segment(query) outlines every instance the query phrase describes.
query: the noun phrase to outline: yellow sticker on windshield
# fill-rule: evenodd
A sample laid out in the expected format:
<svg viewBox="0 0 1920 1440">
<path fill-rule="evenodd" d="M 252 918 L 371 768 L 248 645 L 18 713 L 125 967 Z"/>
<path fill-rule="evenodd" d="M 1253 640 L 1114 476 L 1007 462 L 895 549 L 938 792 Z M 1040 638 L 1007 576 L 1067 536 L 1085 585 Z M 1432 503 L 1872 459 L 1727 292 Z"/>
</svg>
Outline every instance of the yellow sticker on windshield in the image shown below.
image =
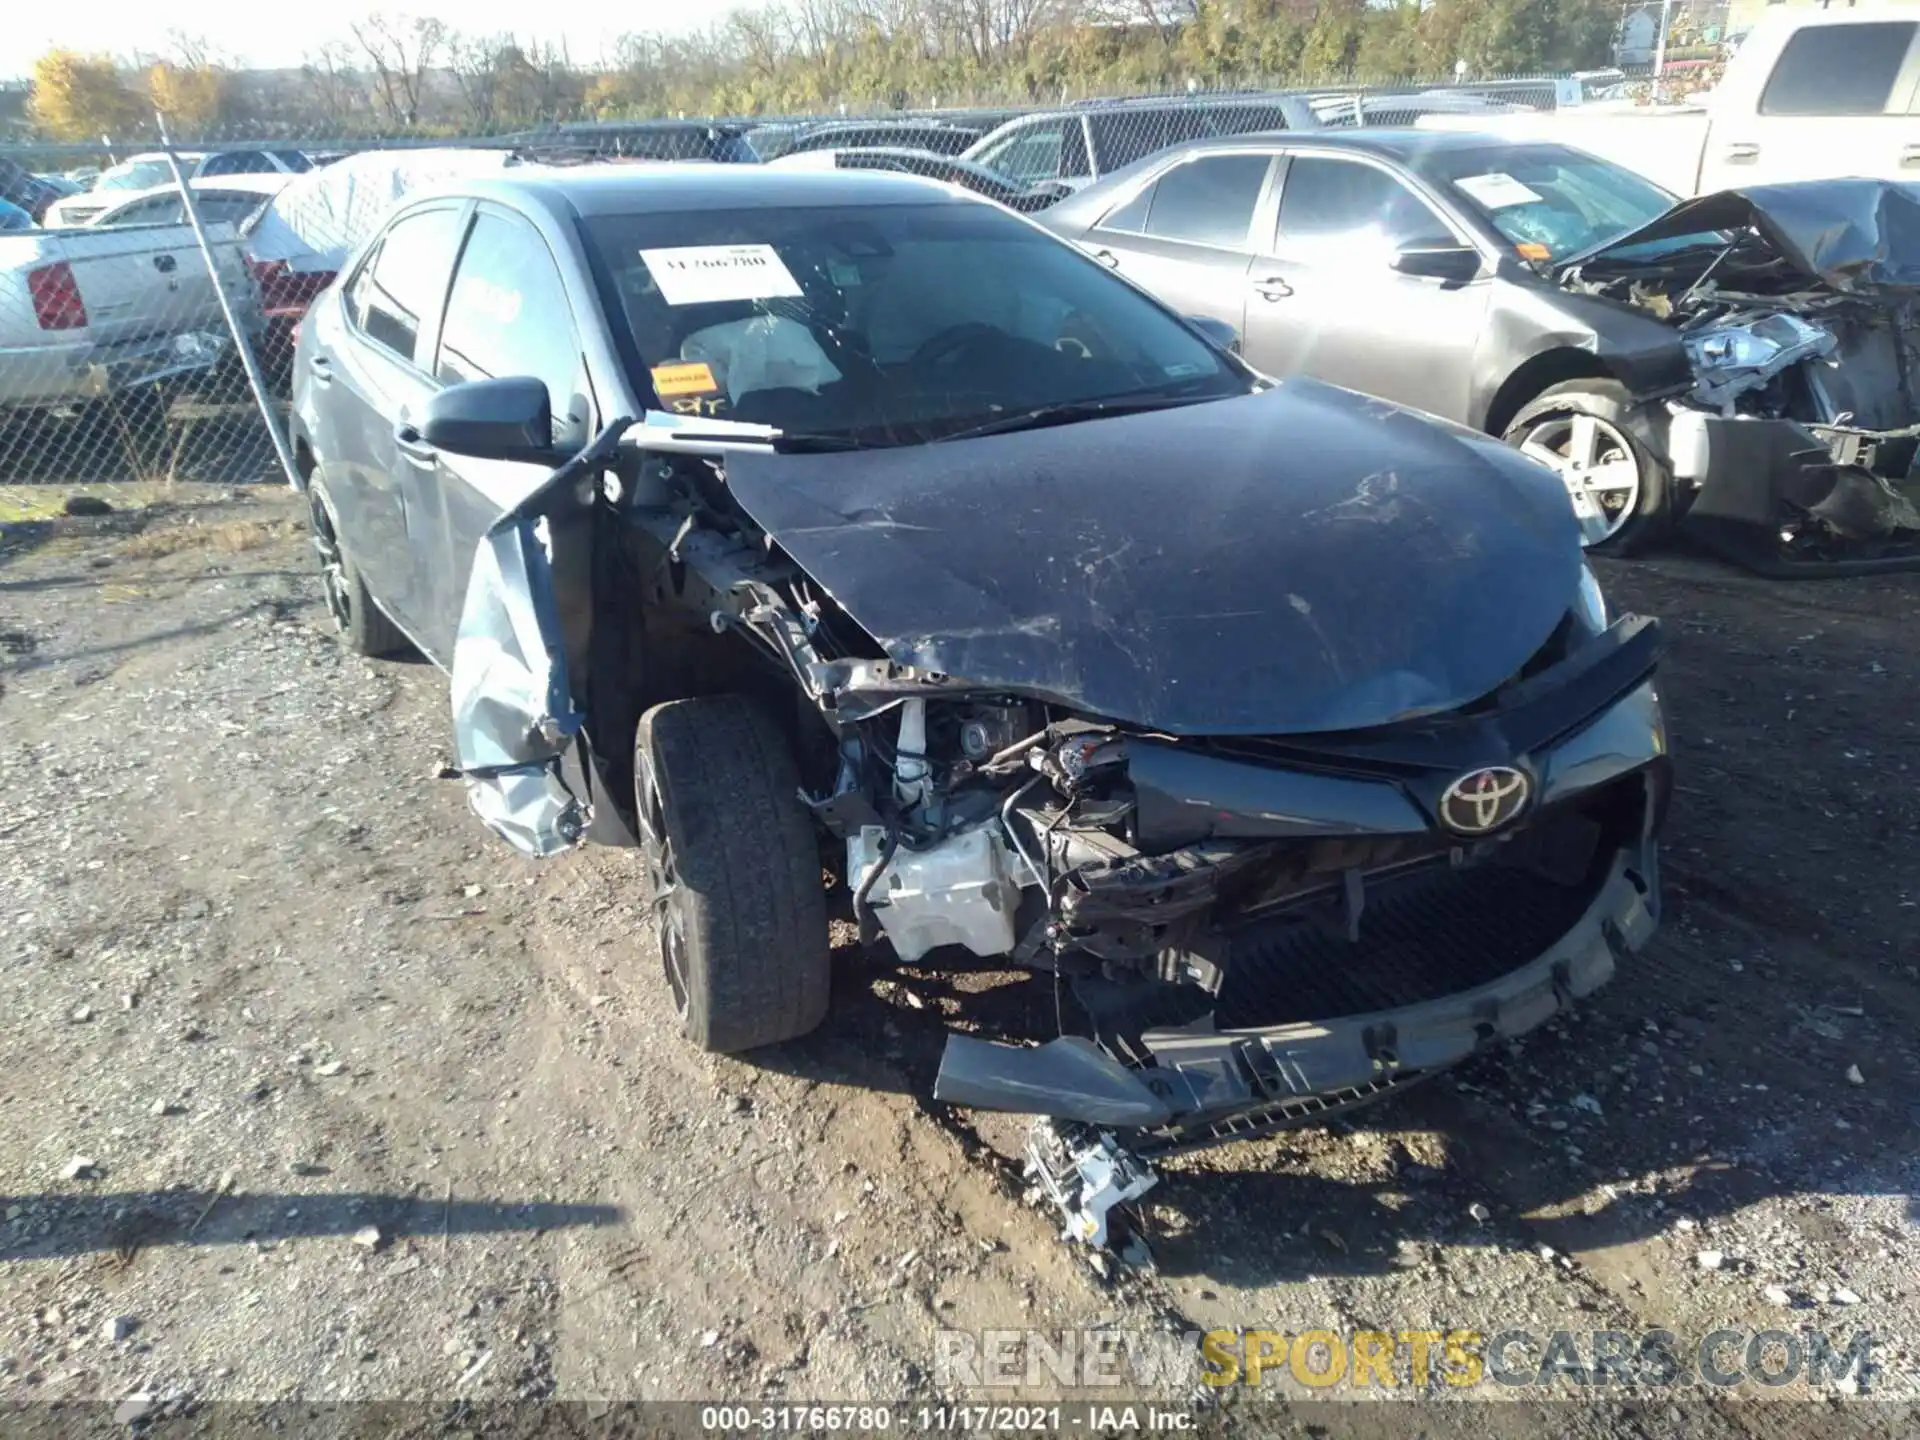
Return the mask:
<svg viewBox="0 0 1920 1440">
<path fill-rule="evenodd" d="M 720 388 L 709 365 L 704 362 L 664 363 L 652 368 L 651 375 L 656 392 L 662 398 L 691 395 L 703 395 L 717 393 Z"/>
<path fill-rule="evenodd" d="M 1518 256 L 1524 260 L 1543 262 L 1551 258 L 1550 248 L 1545 245 L 1535 242 L 1519 242 L 1514 247 Z"/>
</svg>

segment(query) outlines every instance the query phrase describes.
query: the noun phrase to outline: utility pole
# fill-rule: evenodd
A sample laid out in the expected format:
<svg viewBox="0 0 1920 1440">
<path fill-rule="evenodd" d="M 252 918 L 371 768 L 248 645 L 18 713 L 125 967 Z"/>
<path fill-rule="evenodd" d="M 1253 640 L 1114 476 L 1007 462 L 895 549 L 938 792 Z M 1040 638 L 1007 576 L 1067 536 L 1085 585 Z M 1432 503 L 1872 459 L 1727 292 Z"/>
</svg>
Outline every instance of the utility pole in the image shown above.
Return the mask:
<svg viewBox="0 0 1920 1440">
<path fill-rule="evenodd" d="M 1656 102 L 1664 99 L 1664 65 L 1671 14 L 1672 0 L 1662 0 L 1659 29 L 1654 60 L 1654 94 Z"/>
</svg>

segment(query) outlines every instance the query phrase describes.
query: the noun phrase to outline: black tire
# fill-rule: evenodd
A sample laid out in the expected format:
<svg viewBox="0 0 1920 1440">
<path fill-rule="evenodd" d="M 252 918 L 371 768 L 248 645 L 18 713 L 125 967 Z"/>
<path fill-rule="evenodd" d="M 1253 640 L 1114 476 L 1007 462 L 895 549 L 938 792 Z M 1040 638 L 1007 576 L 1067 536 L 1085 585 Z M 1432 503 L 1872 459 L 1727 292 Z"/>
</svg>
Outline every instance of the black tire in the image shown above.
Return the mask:
<svg viewBox="0 0 1920 1440">
<path fill-rule="evenodd" d="M 1608 379 L 1577 379 L 1554 384 L 1520 409 L 1501 437 L 1516 448 L 1524 448 L 1530 436 L 1554 434 L 1557 427 L 1583 415 L 1597 420 L 1609 443 L 1623 446 L 1637 469 L 1636 488 L 1619 506 L 1619 513 L 1602 506 L 1609 532 L 1604 538 L 1584 542 L 1590 553 L 1611 556 L 1637 555 L 1665 536 L 1671 525 L 1672 481 L 1664 460 L 1650 451 L 1636 434 L 1633 421 L 1637 407 L 1624 386 Z"/>
<path fill-rule="evenodd" d="M 373 659 L 403 653 L 411 648 L 407 638 L 380 609 L 339 535 L 333 510 L 319 487 L 310 480 L 308 486 L 310 532 L 321 575 L 324 597 L 343 642 L 353 652 Z"/>
<path fill-rule="evenodd" d="M 788 743 L 773 720 L 743 696 L 724 695 L 671 701 L 648 709 L 637 724 L 634 769 L 641 844 L 668 984 L 686 1037 L 709 1052 L 737 1053 L 795 1038 L 816 1029 L 828 1011 L 831 978 L 824 882 L 814 827 L 799 798 L 801 781 Z"/>
</svg>

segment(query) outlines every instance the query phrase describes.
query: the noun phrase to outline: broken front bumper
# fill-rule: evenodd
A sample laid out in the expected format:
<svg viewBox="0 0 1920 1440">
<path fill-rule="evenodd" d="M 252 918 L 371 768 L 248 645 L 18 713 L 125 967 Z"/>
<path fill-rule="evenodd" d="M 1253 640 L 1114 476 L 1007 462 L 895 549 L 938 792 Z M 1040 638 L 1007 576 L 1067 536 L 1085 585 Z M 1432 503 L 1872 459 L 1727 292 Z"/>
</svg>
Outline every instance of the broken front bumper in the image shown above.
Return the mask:
<svg viewBox="0 0 1920 1440">
<path fill-rule="evenodd" d="M 1217 1143 L 1305 1122 L 1372 1099 L 1537 1027 L 1608 980 L 1620 960 L 1645 945 L 1660 917 L 1657 837 L 1669 787 L 1665 734 L 1653 686 L 1644 681 L 1568 734 L 1550 703 L 1573 693 L 1577 680 L 1506 716 L 1499 728 L 1538 777 L 1541 810 L 1491 853 L 1461 865 L 1436 859 L 1396 872 L 1390 865 L 1365 881 L 1366 904 L 1351 935 L 1330 934 L 1298 909 L 1238 924 L 1226 951 L 1223 979 L 1214 993 L 1168 983 L 1146 988 L 1151 1014 L 1094 1016 L 1107 1045 L 1073 1035 L 1030 1049 L 950 1036 L 933 1093 L 954 1104 L 1040 1115 L 1117 1132 L 1128 1151 L 1144 1156 Z M 1326 835 L 1343 815 L 1350 835 L 1431 834 L 1412 802 L 1422 785 L 1192 756 L 1178 788 L 1192 814 L 1219 820 L 1287 820 Z M 1594 842 L 1565 883 L 1500 858 L 1530 843 L 1550 852 L 1567 828 L 1598 827 Z M 1606 688 L 1615 662 L 1638 672 L 1653 638 L 1624 621 L 1587 652 L 1587 674 Z M 1135 767 L 1141 826 L 1165 828 L 1146 779 L 1171 780 L 1164 767 Z M 1244 805 L 1237 816 L 1214 797 L 1230 789 Z M 1166 1003 L 1185 1003 L 1185 1013 L 1168 1020 Z M 1216 792 L 1202 783 L 1211 772 L 1223 780 Z"/>
<path fill-rule="evenodd" d="M 1142 1036 L 1152 1064 L 1127 1068 L 1085 1039 L 1066 1036 L 1033 1049 L 1010 1046 L 950 1035 L 935 1084 L 934 1097 L 952 1103 L 1042 1115 L 1137 1132 L 1127 1138 L 1128 1147 L 1144 1156 L 1224 1142 L 1304 1122 L 1368 1100 L 1468 1057 L 1485 1047 L 1529 1032 L 1612 978 L 1617 960 L 1640 949 L 1655 930 L 1660 910 L 1656 844 L 1652 839 L 1618 855 L 1599 894 L 1573 929 L 1530 964 L 1478 987 L 1421 1004 L 1321 1021 L 1247 1030 L 1151 1029 Z"/>
<path fill-rule="evenodd" d="M 1667 420 L 1665 446 L 1677 488 L 1675 511 L 1681 532 L 1717 554 L 1759 574 L 1777 576 L 1865 574 L 1920 568 L 1920 478 L 1914 468 L 1920 430 L 1880 432 L 1830 429 L 1789 420 L 1719 416 L 1676 405 Z"/>
</svg>

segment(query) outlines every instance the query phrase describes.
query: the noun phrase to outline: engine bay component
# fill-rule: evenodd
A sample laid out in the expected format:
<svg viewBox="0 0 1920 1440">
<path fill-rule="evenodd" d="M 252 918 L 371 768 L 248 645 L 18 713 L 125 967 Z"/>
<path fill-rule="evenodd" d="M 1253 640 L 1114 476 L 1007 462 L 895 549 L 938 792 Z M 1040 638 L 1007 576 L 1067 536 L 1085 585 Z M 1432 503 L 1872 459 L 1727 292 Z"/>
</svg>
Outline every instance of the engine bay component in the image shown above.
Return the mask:
<svg viewBox="0 0 1920 1440">
<path fill-rule="evenodd" d="M 939 945 L 957 945 L 982 958 L 1008 954 L 1015 946 L 1015 915 L 1022 886 L 997 823 L 977 825 L 920 850 L 896 843 L 891 860 L 887 859 L 888 829 L 867 825 L 848 840 L 848 883 L 865 889 L 872 912 L 902 961 L 914 962 Z M 866 885 L 879 870 L 877 883 Z"/>
<path fill-rule="evenodd" d="M 1736 397 L 1764 387 L 1773 377 L 1802 362 L 1830 357 L 1839 344 L 1835 333 L 1786 313 L 1774 312 L 1754 318 L 1738 317 L 1734 323 L 1717 323 L 1689 333 L 1684 342 L 1697 379 L 1692 395 L 1701 403 L 1731 416 Z"/>
<path fill-rule="evenodd" d="M 1121 1146 L 1111 1132 L 1042 1117 L 1034 1122 L 1029 1134 L 1025 1172 L 1064 1216 L 1063 1238 L 1101 1250 L 1109 1245 L 1111 1211 L 1146 1194 L 1159 1180 L 1151 1166 Z"/>
</svg>

